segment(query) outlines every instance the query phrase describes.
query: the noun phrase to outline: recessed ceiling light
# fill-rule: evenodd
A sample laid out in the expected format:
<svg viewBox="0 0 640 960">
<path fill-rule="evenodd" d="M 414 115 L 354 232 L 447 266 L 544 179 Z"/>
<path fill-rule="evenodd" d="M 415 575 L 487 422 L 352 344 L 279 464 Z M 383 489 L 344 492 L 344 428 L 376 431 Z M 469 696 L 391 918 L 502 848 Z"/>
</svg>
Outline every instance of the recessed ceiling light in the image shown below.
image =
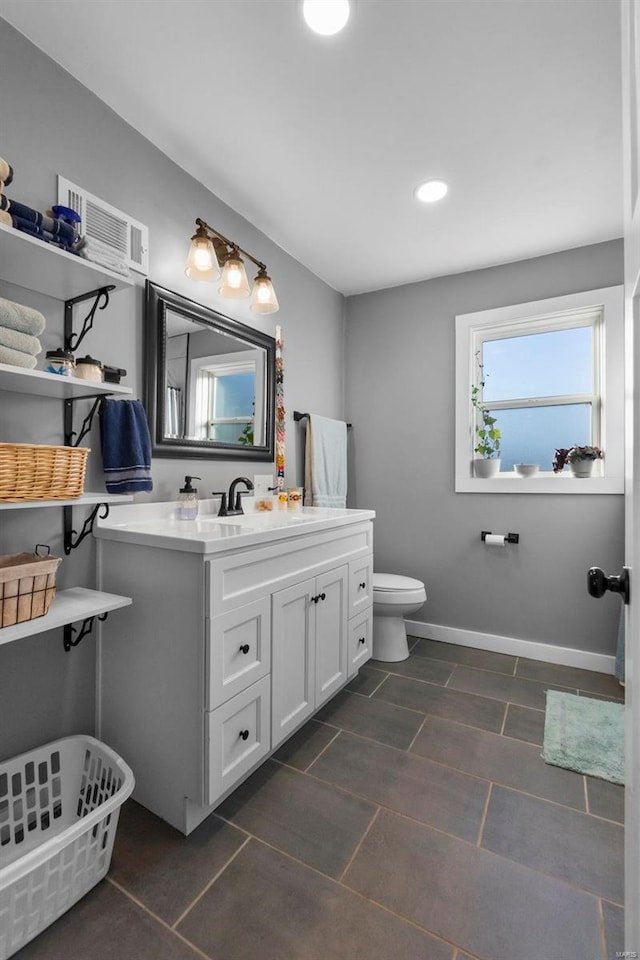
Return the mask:
<svg viewBox="0 0 640 960">
<path fill-rule="evenodd" d="M 448 193 L 448 187 L 447 183 L 441 180 L 430 180 L 419 185 L 415 191 L 415 197 L 420 201 L 426 203 L 431 203 L 442 199 Z"/>
<path fill-rule="evenodd" d="M 344 28 L 349 18 L 350 11 L 349 0 L 303 0 L 303 16 L 310 29 L 319 34 L 325 36 L 334 35 Z"/>
</svg>

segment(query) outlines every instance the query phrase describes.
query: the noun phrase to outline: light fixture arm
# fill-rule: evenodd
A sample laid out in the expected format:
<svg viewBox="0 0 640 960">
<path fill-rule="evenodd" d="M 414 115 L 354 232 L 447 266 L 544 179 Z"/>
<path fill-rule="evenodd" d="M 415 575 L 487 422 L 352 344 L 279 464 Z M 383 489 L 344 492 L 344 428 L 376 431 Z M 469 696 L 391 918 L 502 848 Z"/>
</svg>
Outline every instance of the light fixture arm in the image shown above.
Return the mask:
<svg viewBox="0 0 640 960">
<path fill-rule="evenodd" d="M 233 251 L 237 251 L 241 253 L 253 262 L 259 269 L 266 272 L 266 264 L 258 260 L 251 254 L 233 241 L 229 239 L 200 218 L 196 218 L 195 222 L 198 227 L 212 234 L 219 239 Z"/>
</svg>

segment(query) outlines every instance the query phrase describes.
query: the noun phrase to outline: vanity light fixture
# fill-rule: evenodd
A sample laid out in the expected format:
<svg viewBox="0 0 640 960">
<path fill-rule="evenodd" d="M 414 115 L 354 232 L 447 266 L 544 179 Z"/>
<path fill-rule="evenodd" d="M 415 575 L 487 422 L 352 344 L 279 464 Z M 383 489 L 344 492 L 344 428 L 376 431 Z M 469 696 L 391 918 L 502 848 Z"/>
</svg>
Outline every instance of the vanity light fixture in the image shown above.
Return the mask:
<svg viewBox="0 0 640 960">
<path fill-rule="evenodd" d="M 448 186 L 446 182 L 438 179 L 434 179 L 421 184 L 415 189 L 414 194 L 419 201 L 426 203 L 432 203 L 441 200 L 448 193 Z"/>
<path fill-rule="evenodd" d="M 305 21 L 311 30 L 323 36 L 332 36 L 344 28 L 350 16 L 350 9 L 349 0 L 303 0 L 302 10 Z"/>
<path fill-rule="evenodd" d="M 191 244 L 184 273 L 193 280 L 216 281 L 221 275 L 221 281 L 217 291 L 224 297 L 237 299 L 251 297 L 250 309 L 255 312 L 264 314 L 276 312 L 279 308 L 278 302 L 272 282 L 267 273 L 267 266 L 201 219 L 196 218 L 196 233 L 191 238 Z M 254 280 L 253 292 L 251 291 L 241 253 L 258 267 L 258 272 Z"/>
</svg>

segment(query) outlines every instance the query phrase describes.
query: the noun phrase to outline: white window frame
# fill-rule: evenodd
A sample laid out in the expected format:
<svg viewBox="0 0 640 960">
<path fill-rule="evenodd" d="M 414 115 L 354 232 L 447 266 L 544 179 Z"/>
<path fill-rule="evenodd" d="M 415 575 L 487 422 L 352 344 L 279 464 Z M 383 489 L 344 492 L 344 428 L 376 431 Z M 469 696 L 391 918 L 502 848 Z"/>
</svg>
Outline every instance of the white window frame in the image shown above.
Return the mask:
<svg viewBox="0 0 640 960">
<path fill-rule="evenodd" d="M 456 316 L 456 352 L 455 491 L 461 493 L 616 494 L 624 493 L 624 409 L 623 286 L 618 286 Z M 551 471 L 542 471 L 529 479 L 506 473 L 489 479 L 475 478 L 472 467 L 475 442 L 475 411 L 471 402 L 471 388 L 477 379 L 476 353 L 484 340 L 546 332 L 557 329 L 594 324 L 594 393 L 601 401 L 591 409 L 594 420 L 594 444 L 603 448 L 604 460 L 596 461 L 594 475 L 589 478 L 574 478 L 567 471 L 556 475 Z M 537 398 L 533 401 L 498 401 L 487 404 L 492 409 L 518 406 L 529 407 L 544 405 L 545 399 L 556 405 L 556 398 Z M 561 402 L 589 402 L 594 395 L 562 396 Z"/>
<path fill-rule="evenodd" d="M 263 444 L 262 427 L 264 420 L 263 412 L 265 401 L 265 358 L 263 350 L 249 350 L 233 353 L 195 358 L 191 362 L 189 384 L 189 401 L 190 421 L 188 425 L 189 436 L 200 436 L 203 430 L 208 438 L 210 420 L 209 401 L 209 391 L 203 389 L 206 378 L 212 373 L 234 373 L 245 372 L 250 369 L 255 371 L 254 444 Z M 248 418 L 241 418 L 238 422 L 245 423 Z"/>
</svg>

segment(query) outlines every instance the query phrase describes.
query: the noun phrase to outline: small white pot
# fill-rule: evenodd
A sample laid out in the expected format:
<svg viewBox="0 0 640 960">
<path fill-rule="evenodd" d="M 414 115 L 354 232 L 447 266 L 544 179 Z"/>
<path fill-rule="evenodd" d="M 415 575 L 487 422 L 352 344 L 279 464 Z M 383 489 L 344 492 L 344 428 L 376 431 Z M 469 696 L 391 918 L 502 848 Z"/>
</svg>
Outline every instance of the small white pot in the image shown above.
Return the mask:
<svg viewBox="0 0 640 960">
<path fill-rule="evenodd" d="M 592 459 L 587 459 L 568 464 L 574 477 L 579 478 L 591 477 L 593 466 L 595 461 Z"/>
<path fill-rule="evenodd" d="M 489 459 L 480 458 L 472 460 L 473 464 L 474 474 L 476 478 L 488 479 L 496 476 L 500 470 L 501 461 L 499 458 Z"/>
</svg>

